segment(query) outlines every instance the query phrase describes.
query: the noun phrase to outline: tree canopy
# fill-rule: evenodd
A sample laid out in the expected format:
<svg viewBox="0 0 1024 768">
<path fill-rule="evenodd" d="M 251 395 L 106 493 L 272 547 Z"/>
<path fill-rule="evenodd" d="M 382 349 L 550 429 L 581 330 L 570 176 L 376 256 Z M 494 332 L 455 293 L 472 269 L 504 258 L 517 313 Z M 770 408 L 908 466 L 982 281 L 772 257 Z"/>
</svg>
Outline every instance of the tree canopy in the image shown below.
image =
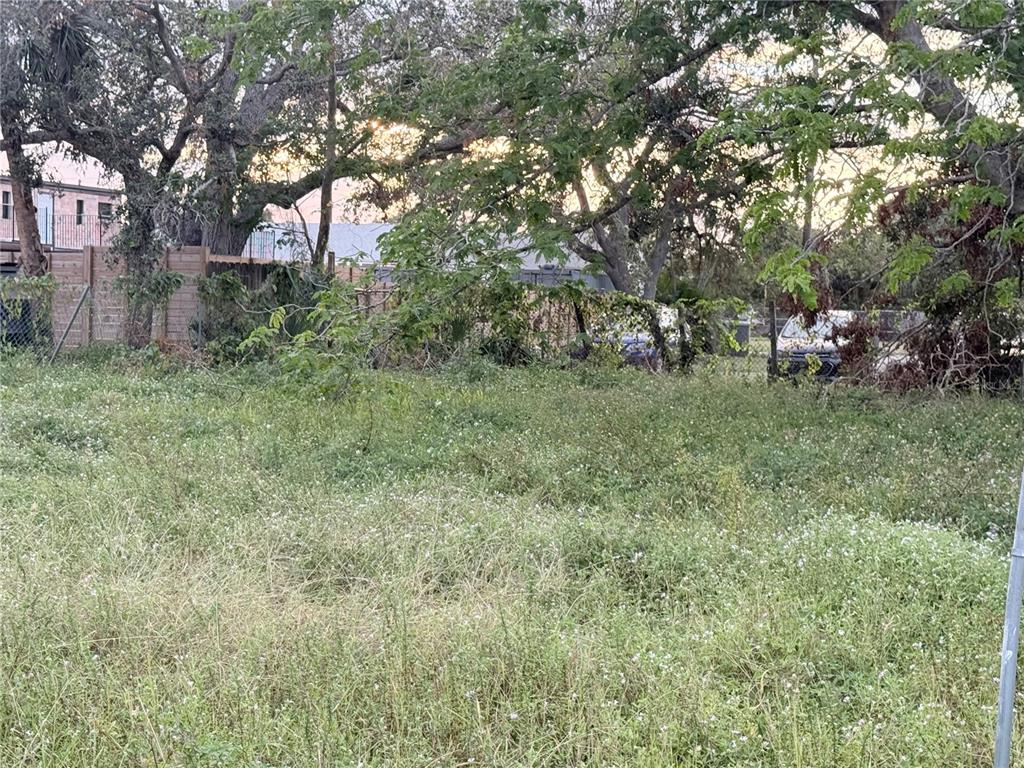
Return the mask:
<svg viewBox="0 0 1024 768">
<path fill-rule="evenodd" d="M 286 206 L 320 188 L 323 216 L 331 215 L 331 181 L 345 176 L 359 182 L 364 197 L 403 222 L 386 252 L 401 266 L 447 271 L 509 265 L 527 247 L 557 260 L 575 254 L 621 292 L 647 300 L 752 293 L 750 273 L 809 313 L 836 301 L 828 260 L 839 244 L 872 243 L 872 262 L 843 257 L 861 278 L 837 297 L 867 302 L 914 301 L 950 329 L 983 326 L 989 347 L 1019 331 L 1024 280 L 1024 51 L 1021 4 L 1012 0 L 739 1 L 711 0 L 482 0 L 458 7 L 440 0 L 235 0 L 137 0 L 133 3 L 58 1 L 17 7 L 3 20 L 3 141 L 12 158 L 43 141 L 95 158 L 124 180 L 127 205 L 121 247 L 144 295 L 157 243 L 173 240 L 237 254 L 270 205 Z"/>
</svg>

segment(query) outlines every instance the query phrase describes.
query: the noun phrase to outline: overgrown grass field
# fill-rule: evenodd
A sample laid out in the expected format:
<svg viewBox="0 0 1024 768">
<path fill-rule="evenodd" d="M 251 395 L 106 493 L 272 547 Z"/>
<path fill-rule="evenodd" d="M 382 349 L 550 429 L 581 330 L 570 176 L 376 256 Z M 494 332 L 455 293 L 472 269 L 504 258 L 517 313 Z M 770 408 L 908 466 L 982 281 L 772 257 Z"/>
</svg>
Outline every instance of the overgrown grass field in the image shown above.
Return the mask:
<svg viewBox="0 0 1024 768">
<path fill-rule="evenodd" d="M 1007 557 L 1024 445 L 1024 406 L 988 397 L 893 398 L 853 389 L 830 393 L 709 372 L 686 378 L 600 371 L 497 370 L 478 363 L 436 375 L 378 374 L 358 402 L 340 402 L 284 386 L 264 372 L 167 371 L 123 361 L 43 367 L 16 360 L 0 364 L 0 766 L 776 766 L 989 766 Z"/>
</svg>

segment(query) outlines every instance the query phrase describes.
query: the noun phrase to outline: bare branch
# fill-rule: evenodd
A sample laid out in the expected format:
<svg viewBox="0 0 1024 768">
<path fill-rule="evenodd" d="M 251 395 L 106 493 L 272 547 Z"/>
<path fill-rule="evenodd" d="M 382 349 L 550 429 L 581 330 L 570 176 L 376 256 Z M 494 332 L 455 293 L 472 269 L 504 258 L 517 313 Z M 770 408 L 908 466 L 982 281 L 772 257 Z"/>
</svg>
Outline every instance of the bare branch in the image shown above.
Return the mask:
<svg viewBox="0 0 1024 768">
<path fill-rule="evenodd" d="M 193 95 L 182 63 L 173 46 L 167 24 L 161 11 L 159 0 L 153 0 L 152 4 L 149 9 L 149 14 L 154 18 L 159 39 L 175 76 L 178 81 L 178 86 L 186 97 Z"/>
</svg>

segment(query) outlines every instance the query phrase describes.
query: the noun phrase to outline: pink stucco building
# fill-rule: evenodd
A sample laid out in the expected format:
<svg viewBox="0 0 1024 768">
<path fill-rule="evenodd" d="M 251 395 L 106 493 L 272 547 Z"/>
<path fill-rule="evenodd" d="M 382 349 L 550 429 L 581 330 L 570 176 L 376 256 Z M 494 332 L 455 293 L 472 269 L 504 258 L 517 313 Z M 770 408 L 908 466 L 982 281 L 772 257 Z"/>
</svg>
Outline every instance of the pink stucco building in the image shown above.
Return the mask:
<svg viewBox="0 0 1024 768">
<path fill-rule="evenodd" d="M 108 177 L 96 163 L 79 162 L 56 156 L 45 161 L 42 170 L 43 183 L 34 193 L 40 238 L 44 247 L 55 250 L 78 250 L 87 245 L 107 245 L 117 230 L 116 211 L 121 199 L 119 179 Z M 19 245 L 19 233 L 15 218 L 10 175 L 5 153 L 0 153 L 0 262 L 14 262 Z"/>
</svg>

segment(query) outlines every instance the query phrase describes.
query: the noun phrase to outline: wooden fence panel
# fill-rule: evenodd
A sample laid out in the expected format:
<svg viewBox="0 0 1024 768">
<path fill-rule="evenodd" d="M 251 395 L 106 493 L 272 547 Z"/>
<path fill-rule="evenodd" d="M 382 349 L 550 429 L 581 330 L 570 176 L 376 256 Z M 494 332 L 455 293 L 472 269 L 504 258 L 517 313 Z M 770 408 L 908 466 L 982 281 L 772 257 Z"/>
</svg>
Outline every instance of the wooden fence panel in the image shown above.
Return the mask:
<svg viewBox="0 0 1024 768">
<path fill-rule="evenodd" d="M 109 247 L 88 246 L 77 252 L 62 251 L 51 254 L 51 271 L 58 285 L 53 304 L 54 333 L 60 335 L 67 325 L 84 287 L 89 286 L 92 296 L 83 308 L 70 331 L 65 346 L 69 348 L 100 342 L 110 343 L 123 341 L 126 304 L 124 295 L 116 286 L 117 278 L 123 274 L 123 264 L 110 265 Z M 166 251 L 163 262 L 165 269 L 184 275 L 182 286 L 170 297 L 166 307 L 157 309 L 154 314 L 152 338 L 187 344 L 195 340 L 194 327 L 202 309 L 198 291 L 199 278 L 226 269 L 238 272 L 248 288 L 254 290 L 261 286 L 274 262 L 235 256 L 211 255 L 207 247 L 191 246 Z M 394 306 L 397 300 L 394 285 L 376 282 L 357 290 L 357 307 L 366 315 L 376 314 Z M 339 280 L 356 283 L 363 279 L 371 268 L 346 265 L 335 268 L 334 277 Z"/>
<path fill-rule="evenodd" d="M 85 286 L 90 287 L 90 297 L 69 332 L 65 347 L 79 347 L 95 342 L 123 342 L 126 301 L 116 282 L 124 270 L 122 263 L 110 265 L 109 247 L 88 246 L 78 252 L 55 251 L 50 256 L 50 270 L 57 283 L 52 310 L 52 319 L 55 336 L 61 334 L 68 323 Z M 199 312 L 198 278 L 206 273 L 210 253 L 206 247 L 186 247 L 166 252 L 165 267 L 184 276 L 183 284 L 170 299 L 166 308 L 154 313 L 152 339 L 166 339 L 183 343 L 189 341 L 191 324 Z"/>
<path fill-rule="evenodd" d="M 55 252 L 50 255 L 50 270 L 56 280 L 57 285 L 52 304 L 52 321 L 54 334 L 58 337 L 68 325 L 75 307 L 84 289 L 90 283 L 85 257 L 82 252 L 72 253 Z M 83 309 L 70 330 L 65 345 L 69 347 L 81 346 L 88 343 L 89 333 L 87 312 Z"/>
<path fill-rule="evenodd" d="M 117 278 L 123 273 L 120 265 L 112 267 L 108 262 L 109 249 L 95 247 L 90 249 L 92 253 L 90 282 L 92 289 L 92 299 L 88 308 L 88 314 L 91 319 L 92 331 L 88 342 L 105 342 L 110 343 L 122 341 L 124 337 L 123 328 L 127 309 L 124 295 L 117 287 Z"/>
<path fill-rule="evenodd" d="M 170 299 L 163 313 L 161 327 L 158 331 L 154 323 L 154 332 L 161 334 L 160 338 L 181 343 L 188 343 L 191 338 L 190 328 L 200 313 L 201 309 L 198 288 L 199 277 L 206 275 L 208 261 L 210 256 L 207 247 L 185 247 L 175 251 L 169 251 L 167 255 L 167 269 L 182 274 L 184 278 L 182 285 Z"/>
</svg>

